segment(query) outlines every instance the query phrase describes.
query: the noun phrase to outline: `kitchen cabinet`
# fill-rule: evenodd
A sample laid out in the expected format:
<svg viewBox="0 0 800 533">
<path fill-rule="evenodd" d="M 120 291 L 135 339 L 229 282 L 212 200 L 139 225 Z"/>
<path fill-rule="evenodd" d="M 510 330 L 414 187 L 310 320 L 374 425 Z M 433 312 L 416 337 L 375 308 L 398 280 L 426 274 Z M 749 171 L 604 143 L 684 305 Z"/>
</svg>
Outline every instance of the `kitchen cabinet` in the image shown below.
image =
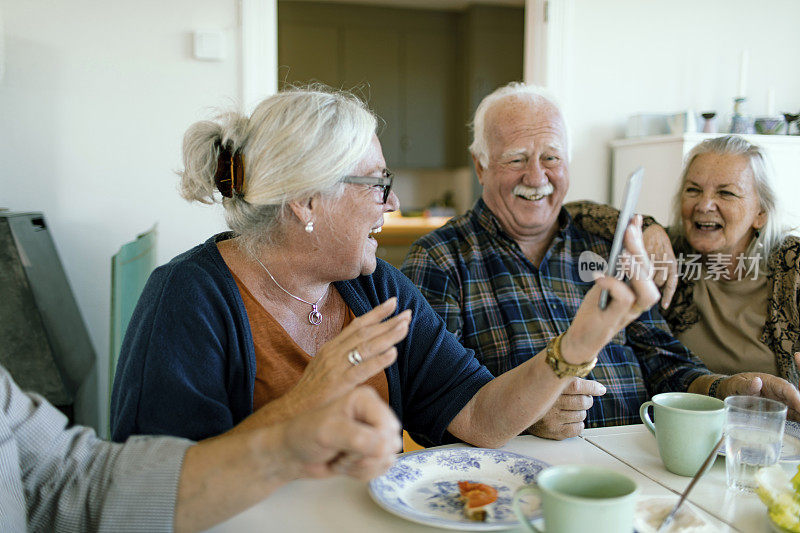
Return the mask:
<svg viewBox="0 0 800 533">
<path fill-rule="evenodd" d="M 464 100 L 462 104 L 463 124 L 471 121 L 481 100 L 497 88 L 512 81 L 521 81 L 523 77 L 524 25 L 524 11 L 520 9 L 474 4 L 465 10 L 460 20 L 461 39 L 459 44 L 463 57 L 460 67 L 462 77 L 460 81 L 464 91 Z M 471 132 L 463 128 L 460 132 L 464 136 L 459 140 L 460 146 L 468 146 L 472 140 Z M 482 188 L 474 171 L 472 177 L 473 194 L 477 200 Z M 472 166 L 471 156 L 467 150 L 461 150 L 460 155 L 462 164 Z"/>
<path fill-rule="evenodd" d="M 500 85 L 522 78 L 523 29 L 521 8 L 481 6 L 470 6 L 462 11 L 420 10 L 319 2 L 278 2 L 278 35 L 279 79 L 288 84 L 299 84 L 315 81 L 350 90 L 354 89 L 385 122 L 378 129 L 387 163 L 390 167 L 428 169 L 453 168 L 470 163 L 466 149 L 470 141 L 467 126 L 478 100 Z"/>
<path fill-rule="evenodd" d="M 340 31 L 335 27 L 300 20 L 296 22 L 290 19 L 280 21 L 279 32 L 279 80 L 285 83 L 297 80 L 327 82 L 334 87 L 339 86 L 340 71 L 338 42 L 340 38 Z"/>
<path fill-rule="evenodd" d="M 406 168 L 445 168 L 455 166 L 457 157 L 453 135 L 460 101 L 456 87 L 456 17 L 454 12 L 432 11 L 304 2 L 280 2 L 279 7 L 279 78 L 290 84 L 318 81 L 331 86 L 352 90 L 364 99 L 382 120 L 379 134 L 388 166 Z"/>
<path fill-rule="evenodd" d="M 389 166 L 397 166 L 402 157 L 401 138 L 403 134 L 399 108 L 397 103 L 401 97 L 401 74 L 400 41 L 401 37 L 397 31 L 388 31 L 382 28 L 346 28 L 340 28 L 340 34 L 343 36 L 338 60 L 342 66 L 339 81 L 335 86 L 346 88 L 355 87 L 368 104 L 385 121 L 385 125 L 379 128 L 379 134 L 385 157 Z"/>
<path fill-rule="evenodd" d="M 616 140 L 611 142 L 612 158 L 612 181 L 611 192 L 613 205 L 620 205 L 625 182 L 629 174 L 639 166 L 644 166 L 645 172 L 642 189 L 637 208 L 638 212 L 654 216 L 660 223 L 671 224 L 673 200 L 677 191 L 680 175 L 685 157 L 694 146 L 706 139 L 717 137 L 723 134 L 687 133 L 680 135 L 664 135 Z M 774 168 L 774 186 L 788 225 L 796 228 L 800 226 L 800 136 L 766 135 L 743 135 L 749 142 L 762 146 L 770 159 Z"/>
<path fill-rule="evenodd" d="M 456 53 L 453 35 L 418 31 L 410 31 L 404 33 L 402 44 L 404 61 L 402 77 L 400 81 L 403 92 L 401 103 L 401 147 L 404 167 L 441 168 L 454 166 L 457 157 L 454 152 L 453 133 L 457 124 L 455 98 L 455 69 L 453 59 Z"/>
</svg>

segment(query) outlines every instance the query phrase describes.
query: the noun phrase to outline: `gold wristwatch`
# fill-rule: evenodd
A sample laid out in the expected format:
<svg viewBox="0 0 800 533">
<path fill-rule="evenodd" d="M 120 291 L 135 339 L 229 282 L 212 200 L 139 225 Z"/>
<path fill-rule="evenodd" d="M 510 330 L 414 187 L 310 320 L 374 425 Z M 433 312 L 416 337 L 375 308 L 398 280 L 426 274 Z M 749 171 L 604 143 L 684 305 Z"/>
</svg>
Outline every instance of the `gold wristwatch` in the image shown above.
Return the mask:
<svg viewBox="0 0 800 533">
<path fill-rule="evenodd" d="M 590 361 L 578 364 L 571 364 L 564 359 L 561 353 L 561 341 L 565 333 L 562 333 L 548 342 L 546 349 L 546 361 L 558 378 L 571 376 L 583 378 L 590 373 L 597 363 L 597 356 Z"/>
</svg>

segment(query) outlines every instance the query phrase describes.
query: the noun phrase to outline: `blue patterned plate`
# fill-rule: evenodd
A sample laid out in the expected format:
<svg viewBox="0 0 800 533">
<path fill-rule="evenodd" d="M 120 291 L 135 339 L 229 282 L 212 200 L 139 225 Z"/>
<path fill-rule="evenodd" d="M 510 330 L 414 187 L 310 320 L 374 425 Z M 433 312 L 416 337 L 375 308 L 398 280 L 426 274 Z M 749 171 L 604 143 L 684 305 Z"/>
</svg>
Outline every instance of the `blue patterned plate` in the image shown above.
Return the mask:
<svg viewBox="0 0 800 533">
<path fill-rule="evenodd" d="M 476 448 L 445 448 L 419 451 L 401 455 L 387 473 L 369 482 L 369 490 L 372 497 L 380 506 L 392 513 L 409 520 L 427 525 L 450 529 L 481 531 L 513 528 L 519 526 L 511 507 L 513 494 L 520 486 L 533 483 L 538 473 L 549 465 L 534 458 L 500 450 Z M 498 497 L 486 522 L 469 521 L 464 515 L 457 485 L 459 481 L 481 482 L 492 486 L 498 491 Z M 539 516 L 538 506 L 534 502 L 525 513 L 532 519 Z"/>
<path fill-rule="evenodd" d="M 782 445 L 781 450 L 780 461 L 786 461 L 791 462 L 800 461 L 800 423 L 794 421 L 786 420 L 785 425 Z M 723 443 L 718 454 L 724 456 L 726 455 L 725 444 Z"/>
</svg>

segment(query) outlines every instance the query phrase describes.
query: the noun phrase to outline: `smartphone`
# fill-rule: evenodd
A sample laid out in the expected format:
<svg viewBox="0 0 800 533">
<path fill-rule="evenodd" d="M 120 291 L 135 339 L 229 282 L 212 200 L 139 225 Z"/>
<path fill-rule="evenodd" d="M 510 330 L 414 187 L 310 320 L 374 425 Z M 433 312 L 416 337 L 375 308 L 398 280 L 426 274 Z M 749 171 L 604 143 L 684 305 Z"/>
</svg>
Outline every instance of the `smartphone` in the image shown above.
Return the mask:
<svg viewBox="0 0 800 533">
<path fill-rule="evenodd" d="M 623 248 L 623 239 L 625 231 L 635 213 L 635 208 L 637 204 L 641 189 L 641 185 L 644 173 L 644 167 L 639 167 L 629 175 L 625 187 L 619 215 L 608 261 L 608 265 L 606 271 L 606 275 L 612 277 L 617 276 L 617 263 Z M 608 306 L 609 295 L 607 290 L 603 290 L 600 295 L 599 304 L 600 309 L 603 310 Z"/>
</svg>

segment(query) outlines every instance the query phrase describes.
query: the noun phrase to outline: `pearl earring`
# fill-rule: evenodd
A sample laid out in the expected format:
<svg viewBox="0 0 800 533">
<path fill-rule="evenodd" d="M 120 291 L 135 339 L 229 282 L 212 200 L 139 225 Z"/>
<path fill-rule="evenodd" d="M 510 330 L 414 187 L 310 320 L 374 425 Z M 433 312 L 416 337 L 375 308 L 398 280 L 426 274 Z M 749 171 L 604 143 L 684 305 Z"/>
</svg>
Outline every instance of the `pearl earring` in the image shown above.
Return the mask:
<svg viewBox="0 0 800 533">
<path fill-rule="evenodd" d="M 304 228 L 307 233 L 312 233 L 314 228 L 314 224 L 313 220 L 309 220 L 305 226 Z"/>
</svg>

